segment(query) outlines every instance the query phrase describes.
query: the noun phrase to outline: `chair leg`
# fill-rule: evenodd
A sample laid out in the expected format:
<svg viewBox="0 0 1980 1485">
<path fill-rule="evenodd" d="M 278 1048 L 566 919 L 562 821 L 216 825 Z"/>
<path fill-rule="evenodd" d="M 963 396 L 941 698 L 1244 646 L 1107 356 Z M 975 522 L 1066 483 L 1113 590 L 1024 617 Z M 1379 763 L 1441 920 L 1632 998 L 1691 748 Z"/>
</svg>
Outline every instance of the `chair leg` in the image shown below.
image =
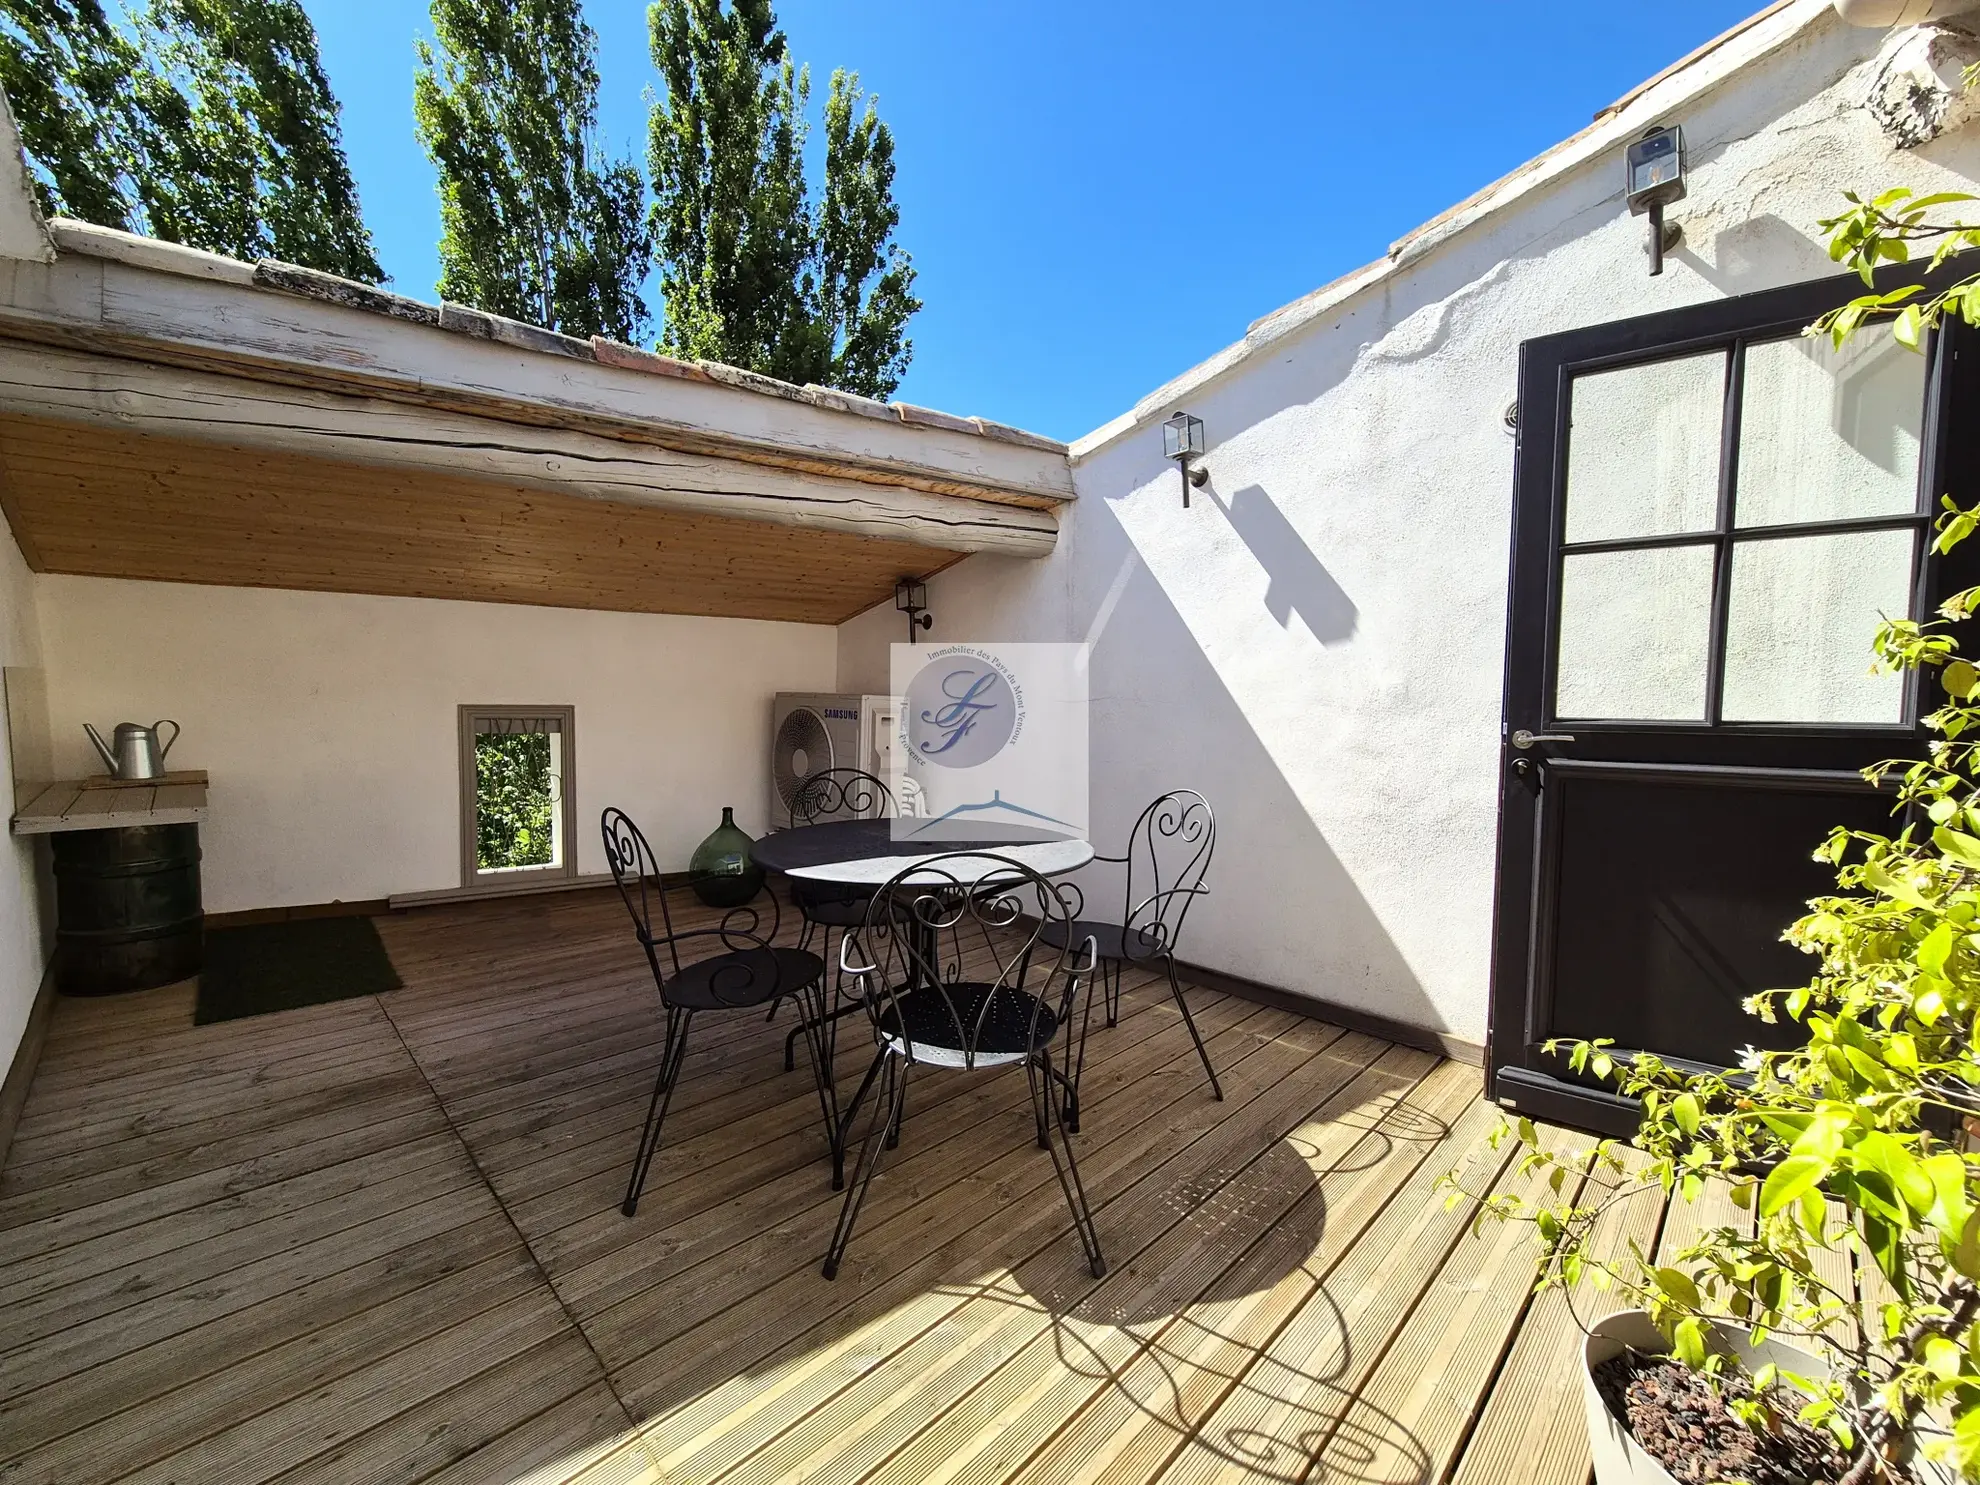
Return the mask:
<svg viewBox="0 0 1980 1485">
<path fill-rule="evenodd" d="M 835 1076 L 836 1040 L 831 1023 L 824 1013 L 825 984 L 822 975 L 795 996 L 799 1003 L 799 1024 L 792 1037 L 803 1034 L 813 1069 L 816 1086 L 834 1165 L 835 1190 L 842 1172 L 842 1152 Z M 787 1040 L 787 1057 L 793 1049 Z"/>
<path fill-rule="evenodd" d="M 832 1189 L 836 1191 L 844 1187 L 843 1159 L 849 1131 L 858 1109 L 871 1090 L 889 1055 L 883 1047 L 875 1056 L 852 1099 L 841 1111 L 836 1134 L 833 1140 L 833 1174 Z"/>
<path fill-rule="evenodd" d="M 662 1058 L 621 1213 L 629 1218 L 634 1216 L 649 1169 L 658 1147 L 661 1131 L 684 1057 L 693 1012 L 670 1007 Z"/>
<path fill-rule="evenodd" d="M 836 1278 L 861 1206 L 879 1164 L 888 1133 L 898 1122 L 901 1097 L 905 1089 L 905 1078 L 891 1076 L 891 1066 L 887 1096 L 876 1100 L 868 1129 L 822 1270 L 823 1277 L 829 1280 Z M 879 1056 L 890 1064 L 895 1060 L 884 1049 Z"/>
<path fill-rule="evenodd" d="M 1064 1090 L 1060 1116 L 1064 1130 L 1068 1133 L 1079 1133 L 1079 1093 L 1076 1079 L 1069 1076 L 1063 1071 L 1055 1067 L 1051 1071 L 1050 1078 Z"/>
<path fill-rule="evenodd" d="M 1039 1070 L 1034 1076 L 1033 1087 L 1042 1089 L 1042 1097 L 1037 1101 L 1041 1124 L 1048 1118 L 1057 1123 L 1059 1139 L 1055 1142 L 1048 1137 L 1044 1141 L 1073 1217 L 1075 1229 L 1088 1259 L 1090 1273 L 1096 1279 L 1105 1277 L 1106 1269 L 1090 1207 L 1077 1168 L 1072 1146 L 1063 1123 L 1059 1119 L 1059 1106 L 1053 1087 L 1055 1082 L 1066 1083 L 1064 1075 L 1052 1065 L 1048 1047 L 1040 1051 L 1035 1061 Z"/>
<path fill-rule="evenodd" d="M 844 969 L 831 954 L 831 929 L 824 929 L 827 971 L 833 982 L 836 997 L 821 995 L 821 1004 L 835 998 L 838 1002 L 831 1010 L 818 1013 L 824 1020 L 834 1022 L 862 1008 L 857 1002 L 847 1002 L 844 998 Z M 795 1068 L 795 1047 L 798 1036 L 807 1028 L 801 1025 L 787 1036 L 785 1050 L 785 1072 L 792 1072 Z M 807 948 L 817 926 L 807 922 L 798 947 Z M 846 929 L 840 929 L 842 946 Z"/>
<path fill-rule="evenodd" d="M 1106 1027 L 1111 1028 L 1117 1027 L 1119 1018 L 1121 986 L 1122 962 L 1117 961 L 1103 961 L 1104 969 L 1103 980 L 1106 1008 Z"/>
<path fill-rule="evenodd" d="M 1050 1142 L 1047 1127 L 1046 1105 L 1056 1097 L 1049 1078 L 1041 1073 L 1039 1060 L 1035 1056 L 1026 1060 L 1024 1065 L 1029 1087 L 1035 1122 L 1035 1137 L 1038 1148 L 1050 1150 Z"/>
<path fill-rule="evenodd" d="M 901 1124 L 904 1117 L 908 1064 L 904 1062 L 889 1064 L 894 1083 L 892 1094 L 893 1111 L 885 1147 L 890 1150 L 898 1148 Z"/>
<path fill-rule="evenodd" d="M 1066 1098 L 1063 1115 L 1065 1125 L 1070 1132 L 1079 1133 L 1079 1085 L 1082 1077 L 1094 990 L 1098 988 L 1104 997 L 1106 993 L 1108 961 L 1098 961 L 1094 974 L 1097 984 L 1085 986 L 1087 993 L 1082 999 L 1076 1048 L 1072 1055 L 1072 1069 L 1070 1079 L 1060 1076 L 1066 1087 Z"/>
<path fill-rule="evenodd" d="M 820 1008 L 815 1017 L 815 1024 L 830 1025 L 862 1009 L 861 1005 L 855 1002 L 847 1002 L 827 1011 Z M 800 1025 L 786 1037 L 786 1072 L 794 1071 L 794 1052 L 796 1041 L 800 1035 L 811 1029 L 810 1025 Z"/>
<path fill-rule="evenodd" d="M 1204 1043 L 1194 1022 L 1178 980 L 1173 959 L 1164 959 L 1172 994 L 1207 1074 L 1216 1100 L 1223 1101 L 1224 1094 Z"/>
</svg>

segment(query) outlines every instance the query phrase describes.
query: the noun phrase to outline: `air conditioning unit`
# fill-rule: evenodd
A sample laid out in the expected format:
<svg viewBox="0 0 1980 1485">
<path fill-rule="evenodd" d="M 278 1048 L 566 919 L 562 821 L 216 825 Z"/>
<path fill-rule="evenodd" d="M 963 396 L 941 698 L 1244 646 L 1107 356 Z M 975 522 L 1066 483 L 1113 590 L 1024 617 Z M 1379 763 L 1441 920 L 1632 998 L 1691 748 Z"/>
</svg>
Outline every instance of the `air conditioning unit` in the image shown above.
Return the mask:
<svg viewBox="0 0 1980 1485">
<path fill-rule="evenodd" d="M 787 828 L 796 791 L 806 778 L 828 769 L 856 769 L 888 781 L 899 702 L 895 697 L 853 694 L 779 693 L 774 698 L 770 774 L 770 829 Z M 818 815 L 814 823 L 853 817 L 849 811 Z"/>
</svg>

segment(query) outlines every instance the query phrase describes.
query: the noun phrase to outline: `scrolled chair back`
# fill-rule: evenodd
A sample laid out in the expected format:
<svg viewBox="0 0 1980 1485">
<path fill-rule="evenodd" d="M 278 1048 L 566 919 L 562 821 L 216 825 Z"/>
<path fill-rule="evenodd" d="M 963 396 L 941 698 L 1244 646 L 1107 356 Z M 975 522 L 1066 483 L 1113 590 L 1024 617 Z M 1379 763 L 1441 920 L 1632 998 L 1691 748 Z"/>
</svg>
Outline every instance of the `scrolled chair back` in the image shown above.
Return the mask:
<svg viewBox="0 0 1980 1485">
<path fill-rule="evenodd" d="M 962 851 L 920 860 L 874 891 L 862 927 L 841 941 L 841 967 L 855 986 L 882 1042 L 895 1042 L 909 1061 L 968 1067 L 1022 1060 L 1048 1043 L 1057 1029 L 1068 1024 L 1080 986 L 1093 972 L 1092 940 L 1060 948 L 1047 942 L 1047 924 L 1071 932 L 1070 902 L 1052 882 L 1020 862 L 987 851 Z"/>
<path fill-rule="evenodd" d="M 680 947 L 699 939 L 713 939 L 721 946 L 716 952 L 740 952 L 771 947 L 779 930 L 780 910 L 775 894 L 760 893 L 758 899 L 727 910 L 716 926 L 676 930 L 672 921 L 669 893 L 693 885 L 687 877 L 671 887 L 662 879 L 652 849 L 637 824 L 621 808 L 609 807 L 601 814 L 601 832 L 608 864 L 664 998 L 667 978 L 679 976 L 684 966 Z M 725 988 L 734 988 L 736 1004 L 750 1004 L 744 993 L 754 990 L 759 981 L 746 967 L 718 970 L 708 977 L 711 993 L 720 1001 Z M 768 912 L 757 904 L 767 897 Z"/>
<path fill-rule="evenodd" d="M 1217 824 L 1206 797 L 1193 790 L 1174 790 L 1159 796 L 1144 809 L 1130 835 L 1125 859 L 1126 877 L 1122 923 L 1124 948 L 1130 960 L 1156 959 L 1173 953 L 1191 904 L 1209 891 L 1204 883 L 1214 852 Z"/>
<path fill-rule="evenodd" d="M 845 815 L 859 819 L 893 817 L 896 812 L 895 800 L 886 783 L 869 773 L 849 767 L 818 771 L 806 777 L 792 795 L 789 812 L 789 824 L 793 828 L 814 823 L 820 819 Z"/>
</svg>

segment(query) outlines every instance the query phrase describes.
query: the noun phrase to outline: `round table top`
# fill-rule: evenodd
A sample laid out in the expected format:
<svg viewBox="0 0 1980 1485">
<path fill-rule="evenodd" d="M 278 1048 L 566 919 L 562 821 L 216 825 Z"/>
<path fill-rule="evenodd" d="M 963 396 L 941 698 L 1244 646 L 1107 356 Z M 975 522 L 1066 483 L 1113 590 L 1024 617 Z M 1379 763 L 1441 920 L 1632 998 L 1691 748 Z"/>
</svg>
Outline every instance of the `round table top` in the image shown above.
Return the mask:
<svg viewBox="0 0 1980 1485">
<path fill-rule="evenodd" d="M 891 838 L 892 821 L 883 819 L 829 822 L 770 834 L 751 845 L 751 859 L 766 870 L 782 872 L 802 879 L 851 885 L 882 885 L 920 859 L 960 852 L 992 853 L 1021 863 L 1047 877 L 1076 870 L 1094 858 L 1093 846 L 1084 840 L 1053 840 L 1017 843 L 1005 841 L 896 841 Z M 962 879 L 976 880 L 996 869 L 992 861 L 981 857 L 945 864 L 943 870 Z"/>
</svg>

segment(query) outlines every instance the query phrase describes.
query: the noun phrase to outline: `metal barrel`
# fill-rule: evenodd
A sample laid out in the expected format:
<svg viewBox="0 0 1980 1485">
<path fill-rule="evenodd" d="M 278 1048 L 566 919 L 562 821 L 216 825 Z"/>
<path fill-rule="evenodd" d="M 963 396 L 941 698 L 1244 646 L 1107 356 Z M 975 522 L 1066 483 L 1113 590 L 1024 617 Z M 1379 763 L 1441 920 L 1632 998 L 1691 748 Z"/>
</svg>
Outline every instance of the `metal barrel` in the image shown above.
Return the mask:
<svg viewBox="0 0 1980 1485">
<path fill-rule="evenodd" d="M 68 995 L 105 995 L 153 988 L 197 975 L 202 963 L 203 933 L 198 825 L 184 823 L 57 833 L 51 836 L 57 907 L 56 988 Z"/>
</svg>

